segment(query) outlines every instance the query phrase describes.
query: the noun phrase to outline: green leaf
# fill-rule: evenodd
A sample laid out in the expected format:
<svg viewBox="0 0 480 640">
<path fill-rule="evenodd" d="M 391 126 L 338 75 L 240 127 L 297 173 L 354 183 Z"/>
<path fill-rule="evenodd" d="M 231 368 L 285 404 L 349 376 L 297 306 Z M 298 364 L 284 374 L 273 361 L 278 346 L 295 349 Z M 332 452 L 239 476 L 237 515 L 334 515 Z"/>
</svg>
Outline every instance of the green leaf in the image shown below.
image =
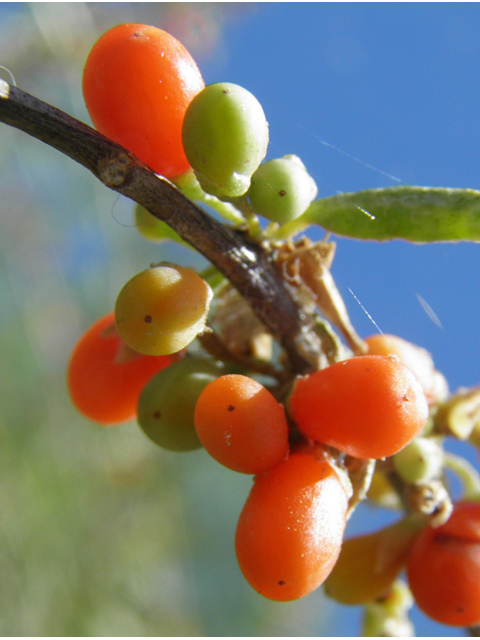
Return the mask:
<svg viewBox="0 0 480 640">
<path fill-rule="evenodd" d="M 433 242 L 480 241 L 480 192 L 472 189 L 456 189 L 401 186 L 341 194 L 314 201 L 303 215 L 295 221 L 297 228 L 290 231 L 297 231 L 311 224 L 317 224 L 336 234 L 366 240 L 383 240 L 402 239 L 420 243 Z"/>
</svg>

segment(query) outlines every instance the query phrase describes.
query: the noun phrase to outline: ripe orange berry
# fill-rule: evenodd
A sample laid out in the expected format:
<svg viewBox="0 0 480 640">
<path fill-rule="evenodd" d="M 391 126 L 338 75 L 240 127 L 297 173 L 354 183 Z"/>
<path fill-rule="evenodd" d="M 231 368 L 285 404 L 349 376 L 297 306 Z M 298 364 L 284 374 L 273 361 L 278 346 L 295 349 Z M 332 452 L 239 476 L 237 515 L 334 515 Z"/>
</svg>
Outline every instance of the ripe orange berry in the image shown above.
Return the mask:
<svg viewBox="0 0 480 640">
<path fill-rule="evenodd" d="M 195 428 L 204 447 L 218 462 L 235 471 L 254 474 L 266 471 L 285 458 L 288 452 L 288 427 L 284 408 L 265 387 L 258 382 L 246 376 L 235 374 L 222 376 L 209 383 L 201 393 L 195 408 Z"/>
<path fill-rule="evenodd" d="M 428 417 L 428 406 L 422 387 L 412 372 L 396 358 L 367 355 L 356 357 L 337 363 L 298 380 L 290 397 L 289 408 L 293 419 L 302 433 L 318 442 L 332 446 L 352 456 L 363 459 L 388 457 L 402 449 L 421 431 Z"/>
<path fill-rule="evenodd" d="M 295 600 L 312 592 L 325 580 L 337 560 L 343 537 L 348 501 L 347 494 L 335 470 L 324 460 L 318 460 L 309 453 L 295 452 L 268 472 L 256 477 L 253 487 L 241 513 L 236 530 L 236 551 L 238 563 L 245 578 L 258 593 L 272 600 L 283 601 Z"/>
<path fill-rule="evenodd" d="M 439 401 L 445 399 L 448 394 L 448 385 L 446 380 L 443 375 L 435 368 L 432 357 L 425 349 L 396 336 L 388 334 L 377 334 L 366 338 L 365 341 L 368 346 L 368 351 L 369 355 L 385 355 L 383 356 L 395 355 L 415 374 L 422 386 L 426 395 L 429 405 L 433 405 Z"/>
<path fill-rule="evenodd" d="M 429 617 L 443 624 L 454 626 L 473 626 L 480 623 L 480 503 L 464 501 L 456 504 L 448 521 L 438 528 L 428 527 L 422 531 L 413 545 L 407 564 L 407 573 L 409 585 L 418 607 Z"/>
<path fill-rule="evenodd" d="M 146 356 L 134 352 L 125 345 L 118 335 L 114 327 L 114 313 L 109 313 L 95 322 L 83 335 L 74 347 L 68 367 L 67 382 L 72 402 L 80 412 L 93 421 L 103 424 L 115 424 L 133 419 L 136 414 L 137 404 L 141 391 L 150 378 L 176 360 L 179 356 Z"/>
<path fill-rule="evenodd" d="M 102 133 L 128 149 L 156 172 L 168 178 L 178 177 L 190 167 L 182 145 L 182 128 L 185 112 L 191 100 L 205 86 L 201 74 L 194 60 L 182 44 L 171 35 L 155 27 L 138 24 L 123 24 L 106 31 L 92 48 L 85 65 L 83 76 L 83 92 L 86 105 L 95 127 Z"/>
</svg>

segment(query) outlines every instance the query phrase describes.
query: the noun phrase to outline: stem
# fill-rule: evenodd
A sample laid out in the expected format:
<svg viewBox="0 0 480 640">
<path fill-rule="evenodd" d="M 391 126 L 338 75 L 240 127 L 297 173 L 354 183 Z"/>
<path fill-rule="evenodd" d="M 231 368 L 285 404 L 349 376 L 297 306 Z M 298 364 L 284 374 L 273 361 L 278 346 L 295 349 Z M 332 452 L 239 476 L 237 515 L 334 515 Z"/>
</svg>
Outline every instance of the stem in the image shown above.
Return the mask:
<svg viewBox="0 0 480 640">
<path fill-rule="evenodd" d="M 271 234 L 270 238 L 273 240 L 285 240 L 293 237 L 297 235 L 313 224 L 309 221 L 304 220 L 303 215 L 282 225 L 278 227 L 276 231 Z"/>
<path fill-rule="evenodd" d="M 255 312 L 285 349 L 294 372 L 301 373 L 318 368 L 319 344 L 308 318 L 304 317 L 285 286 L 278 270 L 262 247 L 248 239 L 240 230 L 233 230 L 218 222 L 189 200 L 170 181 L 158 176 L 130 152 L 88 126 L 50 105 L 0 80 L 0 121 L 17 128 L 55 148 L 90 170 L 105 186 L 132 199 L 143 206 L 153 215 L 169 224 L 179 235 L 201 253 L 225 275 L 249 303 Z"/>
<path fill-rule="evenodd" d="M 174 184 L 180 189 L 185 196 L 191 200 L 208 206 L 216 211 L 225 219 L 237 226 L 245 226 L 245 218 L 235 206 L 229 202 L 225 202 L 214 196 L 203 191 L 198 182 L 192 169 L 189 170 L 174 180 Z"/>
<path fill-rule="evenodd" d="M 463 499 L 475 501 L 480 501 L 480 476 L 477 471 L 467 460 L 460 456 L 445 451 L 444 456 L 444 466 L 452 471 L 462 481 L 463 487 Z"/>
</svg>

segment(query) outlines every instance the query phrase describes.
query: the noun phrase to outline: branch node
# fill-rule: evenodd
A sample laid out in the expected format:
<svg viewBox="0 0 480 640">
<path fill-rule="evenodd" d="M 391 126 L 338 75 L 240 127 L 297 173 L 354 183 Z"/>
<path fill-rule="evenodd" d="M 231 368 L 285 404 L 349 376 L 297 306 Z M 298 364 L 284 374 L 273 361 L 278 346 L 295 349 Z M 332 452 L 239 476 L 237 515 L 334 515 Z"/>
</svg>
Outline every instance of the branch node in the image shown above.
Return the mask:
<svg viewBox="0 0 480 640">
<path fill-rule="evenodd" d="M 0 80 L 0 99 L 8 99 L 10 95 L 10 85 L 5 81 L 1 79 Z"/>
<path fill-rule="evenodd" d="M 117 188 L 125 185 L 131 176 L 133 164 L 129 156 L 125 153 L 114 154 L 100 159 L 98 163 L 98 174 L 100 179 L 104 185 L 110 188 Z"/>
</svg>

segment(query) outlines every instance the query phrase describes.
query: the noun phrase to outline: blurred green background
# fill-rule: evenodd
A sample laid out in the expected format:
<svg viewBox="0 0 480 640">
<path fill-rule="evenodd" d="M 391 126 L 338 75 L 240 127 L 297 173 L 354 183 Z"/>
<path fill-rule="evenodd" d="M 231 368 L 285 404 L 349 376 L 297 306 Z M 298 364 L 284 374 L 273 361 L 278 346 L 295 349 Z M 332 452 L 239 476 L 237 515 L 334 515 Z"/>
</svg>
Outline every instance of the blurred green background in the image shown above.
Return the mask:
<svg viewBox="0 0 480 640">
<path fill-rule="evenodd" d="M 251 484 L 251 478 L 229 472 L 212 461 L 203 451 L 180 455 L 160 451 L 132 423 L 110 429 L 96 426 L 79 416 L 70 404 L 65 383 L 66 366 L 74 342 L 95 319 L 112 310 L 116 295 L 127 279 L 155 260 L 198 261 L 188 250 L 156 246 L 142 239 L 133 227 L 133 205 L 102 186 L 87 171 L 41 143 L 5 125 L 0 125 L 0 634 L 4 636 L 61 636 L 322 635 L 329 616 L 321 592 L 297 603 L 282 605 L 258 597 L 243 579 L 236 564 L 233 543 L 236 521 Z M 199 62 L 221 68 L 228 51 L 224 31 L 247 19 L 255 7 L 232 4 L 89 4 L 81 3 L 0 4 L 0 63 L 10 69 L 21 88 L 90 123 L 81 94 L 81 73 L 89 50 L 101 33 L 119 22 L 143 22 L 165 28 L 182 40 Z M 0 77 L 11 80 L 7 72 L 0 70 Z"/>
</svg>

